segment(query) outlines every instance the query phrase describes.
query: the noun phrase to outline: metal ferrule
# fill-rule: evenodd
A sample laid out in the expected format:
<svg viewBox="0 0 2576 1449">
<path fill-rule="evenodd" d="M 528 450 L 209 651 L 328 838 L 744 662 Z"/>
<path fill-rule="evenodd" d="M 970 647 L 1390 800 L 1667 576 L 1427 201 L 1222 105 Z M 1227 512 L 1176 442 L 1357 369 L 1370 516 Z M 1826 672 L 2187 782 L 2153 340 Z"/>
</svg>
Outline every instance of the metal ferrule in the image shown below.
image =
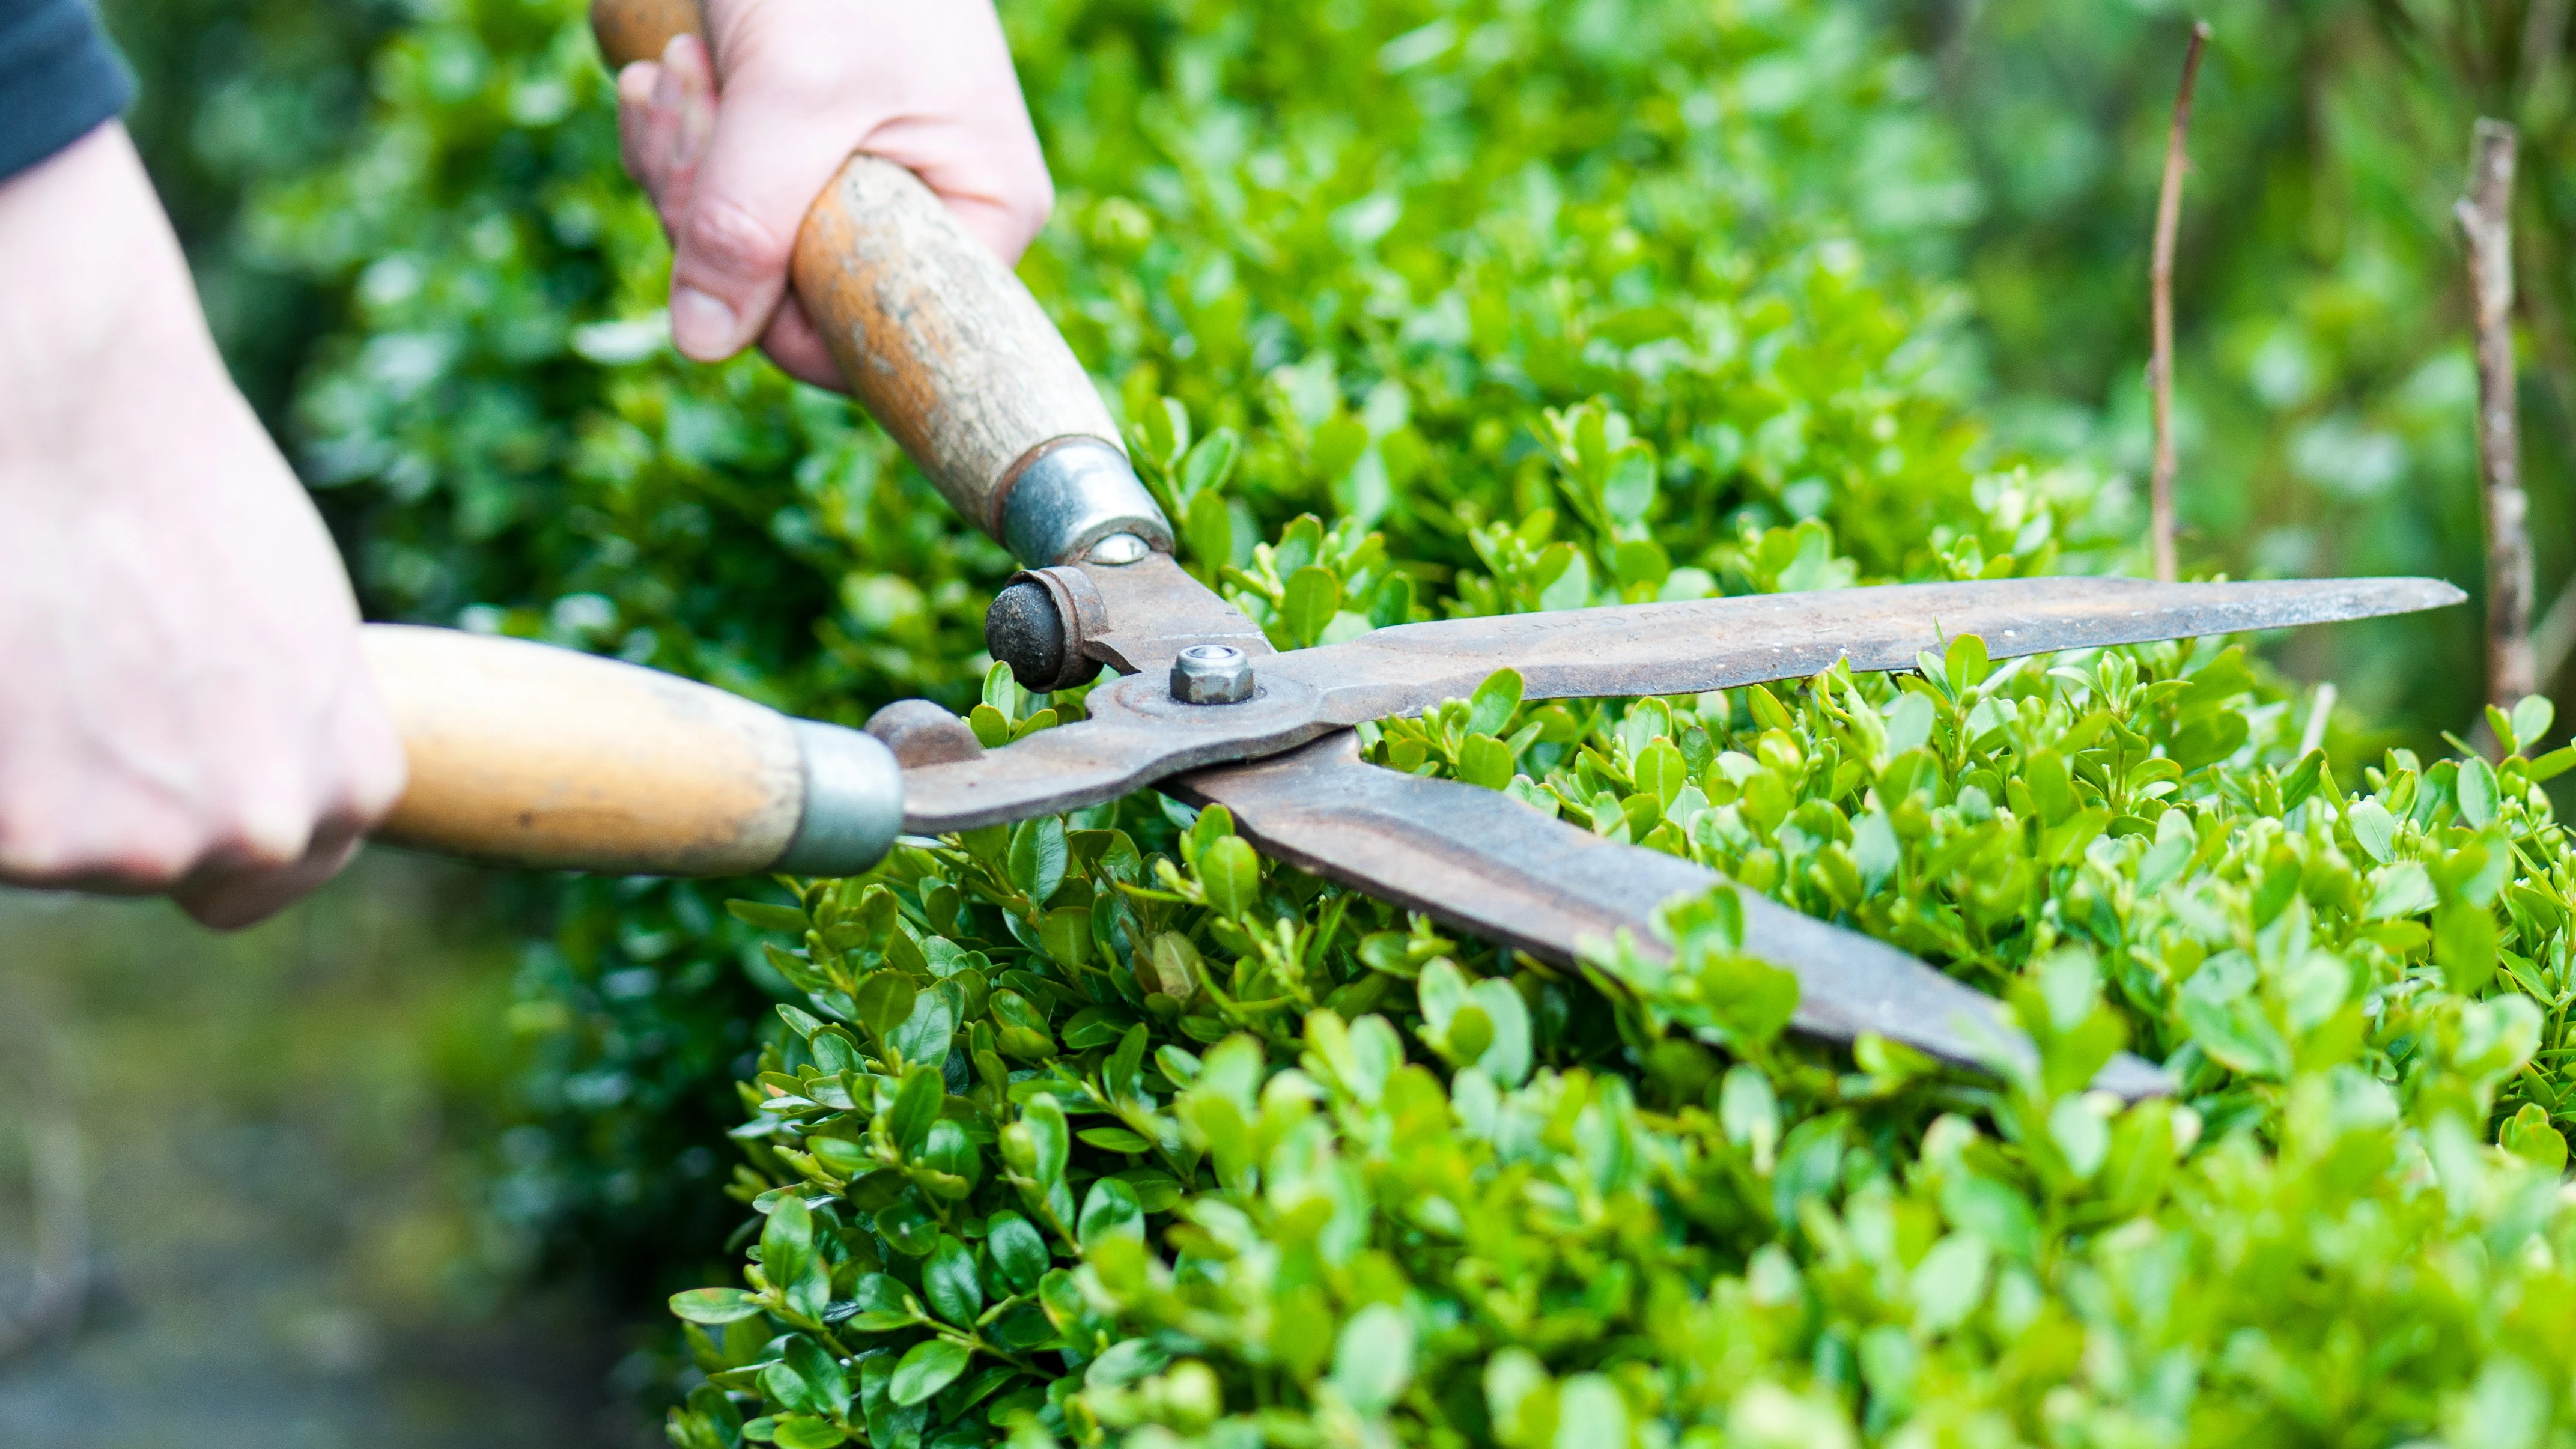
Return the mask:
<svg viewBox="0 0 2576 1449">
<path fill-rule="evenodd" d="M 1157 551 L 1168 552 L 1174 547 L 1172 529 L 1123 452 L 1104 439 L 1072 435 L 1039 445 L 1015 465 L 1005 485 L 1002 522 L 1003 542 L 1014 556 L 1035 568 L 1078 561 L 1101 539 L 1120 532 L 1136 535 Z"/>
<path fill-rule="evenodd" d="M 800 749 L 805 785 L 803 813 L 795 836 L 771 869 L 788 874 L 839 877 L 862 873 L 884 857 L 902 826 L 904 794 L 900 767 L 892 750 L 883 742 L 861 731 L 810 720 L 790 720 Z"/>
</svg>

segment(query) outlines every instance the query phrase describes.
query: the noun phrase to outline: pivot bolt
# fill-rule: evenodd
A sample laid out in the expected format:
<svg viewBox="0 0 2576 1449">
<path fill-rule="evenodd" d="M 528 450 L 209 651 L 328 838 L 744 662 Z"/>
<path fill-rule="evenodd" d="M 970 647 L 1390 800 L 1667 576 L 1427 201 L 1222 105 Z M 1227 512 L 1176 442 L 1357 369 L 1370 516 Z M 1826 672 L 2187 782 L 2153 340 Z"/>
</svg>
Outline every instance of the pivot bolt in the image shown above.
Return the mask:
<svg viewBox="0 0 2576 1449">
<path fill-rule="evenodd" d="M 1135 534 L 1122 532 L 1107 535 L 1091 546 L 1085 557 L 1087 562 L 1109 566 L 1121 566 L 1138 562 L 1151 552 L 1150 546 Z"/>
<path fill-rule="evenodd" d="M 1176 701 L 1201 705 L 1237 704 L 1253 697 L 1254 679 L 1248 656 L 1241 648 L 1219 644 L 1199 644 L 1182 648 L 1175 658 L 1171 672 L 1171 694 Z"/>
</svg>

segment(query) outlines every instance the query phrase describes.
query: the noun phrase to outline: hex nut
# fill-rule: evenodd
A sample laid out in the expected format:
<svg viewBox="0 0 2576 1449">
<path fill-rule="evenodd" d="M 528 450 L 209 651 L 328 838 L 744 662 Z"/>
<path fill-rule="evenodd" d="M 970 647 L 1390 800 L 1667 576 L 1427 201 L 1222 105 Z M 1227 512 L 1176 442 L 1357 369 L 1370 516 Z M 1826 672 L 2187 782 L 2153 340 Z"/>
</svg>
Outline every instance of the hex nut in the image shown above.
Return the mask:
<svg viewBox="0 0 2576 1449">
<path fill-rule="evenodd" d="M 1185 647 L 1176 655 L 1171 672 L 1171 695 L 1177 701 L 1199 705 L 1238 704 L 1253 697 L 1255 684 L 1248 653 L 1237 647 L 1220 644 L 1199 644 Z"/>
</svg>

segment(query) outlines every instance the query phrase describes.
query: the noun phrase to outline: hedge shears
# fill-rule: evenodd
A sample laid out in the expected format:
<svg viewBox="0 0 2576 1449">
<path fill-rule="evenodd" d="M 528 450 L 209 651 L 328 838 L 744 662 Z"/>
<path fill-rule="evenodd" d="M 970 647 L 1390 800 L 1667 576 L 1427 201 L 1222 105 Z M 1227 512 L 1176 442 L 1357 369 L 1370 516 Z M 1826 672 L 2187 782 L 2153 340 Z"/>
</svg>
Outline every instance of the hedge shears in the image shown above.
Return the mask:
<svg viewBox="0 0 2576 1449">
<path fill-rule="evenodd" d="M 806 217 L 793 258 L 792 283 L 855 393 L 957 510 L 1025 564 L 987 614 L 990 652 L 1032 693 L 1072 688 L 1114 670 L 1085 696 L 1086 717 L 988 750 L 962 721 L 926 700 L 889 705 L 863 730 L 786 717 L 735 695 L 637 666 L 526 642 L 410 626 L 368 626 L 366 648 L 409 751 L 411 786 L 379 838 L 450 854 L 540 868 L 689 876 L 861 874 L 897 843 L 1074 810 L 1150 786 L 1193 805 L 1224 805 L 1241 834 L 1273 857 L 1539 959 L 1568 963 L 1626 933 L 1651 955 L 1658 907 L 1722 883 L 1716 871 L 1560 821 L 1492 788 L 1380 768 L 1360 758 L 1359 727 L 1470 695 L 1497 670 L 1517 670 L 1528 700 L 1694 695 L 1848 669 L 1898 672 L 1970 634 L 1996 659 L 2373 617 L 2458 603 L 2462 592 L 2419 577 L 2173 585 L 2112 578 L 2034 578 L 1719 598 L 1399 624 L 1319 647 L 1276 651 L 1258 623 L 1176 563 L 1171 525 L 1134 470 L 1092 380 L 1026 288 L 899 165 L 860 154 L 849 161 Z M 1793 972 L 1801 989 L 1792 1028 L 1836 1042 L 1874 1034 L 1951 1063 L 1991 1067 L 2035 1052 L 1998 1002 L 1883 943 L 1742 891 L 1743 951 Z M 592 23 L 612 63 L 652 57 L 699 17 L 689 0 L 596 0 Z M 2095 1082 L 2128 1099 L 2172 1090 L 2161 1069 L 2124 1053 Z"/>
</svg>

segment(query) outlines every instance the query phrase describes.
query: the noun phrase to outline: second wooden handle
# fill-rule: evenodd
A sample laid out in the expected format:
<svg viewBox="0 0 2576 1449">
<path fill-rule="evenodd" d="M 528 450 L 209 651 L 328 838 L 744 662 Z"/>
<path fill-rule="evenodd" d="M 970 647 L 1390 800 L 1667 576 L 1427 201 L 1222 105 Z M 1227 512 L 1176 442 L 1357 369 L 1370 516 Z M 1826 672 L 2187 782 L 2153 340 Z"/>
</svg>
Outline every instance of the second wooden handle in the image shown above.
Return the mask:
<svg viewBox="0 0 2576 1449">
<path fill-rule="evenodd" d="M 406 793 L 376 835 L 392 843 L 502 864 L 620 874 L 727 876 L 778 870 L 817 875 L 854 875 L 881 858 L 901 824 L 902 787 L 893 754 L 858 731 L 793 719 L 720 690 L 641 667 L 539 644 L 441 629 L 369 624 L 361 645 L 405 745 L 410 774 Z"/>
<path fill-rule="evenodd" d="M 961 513 L 1034 567 L 1071 562 L 1110 533 L 1133 533 L 1161 550 L 1171 547 L 1170 527 L 1128 467 L 1114 421 L 1076 356 L 1024 285 L 906 169 L 878 157 L 853 155 L 813 205 L 799 232 L 791 270 L 795 295 L 827 344 L 852 391 Z M 701 27 L 695 0 L 592 0 L 593 30 L 613 67 L 661 56 L 672 37 Z"/>
</svg>

